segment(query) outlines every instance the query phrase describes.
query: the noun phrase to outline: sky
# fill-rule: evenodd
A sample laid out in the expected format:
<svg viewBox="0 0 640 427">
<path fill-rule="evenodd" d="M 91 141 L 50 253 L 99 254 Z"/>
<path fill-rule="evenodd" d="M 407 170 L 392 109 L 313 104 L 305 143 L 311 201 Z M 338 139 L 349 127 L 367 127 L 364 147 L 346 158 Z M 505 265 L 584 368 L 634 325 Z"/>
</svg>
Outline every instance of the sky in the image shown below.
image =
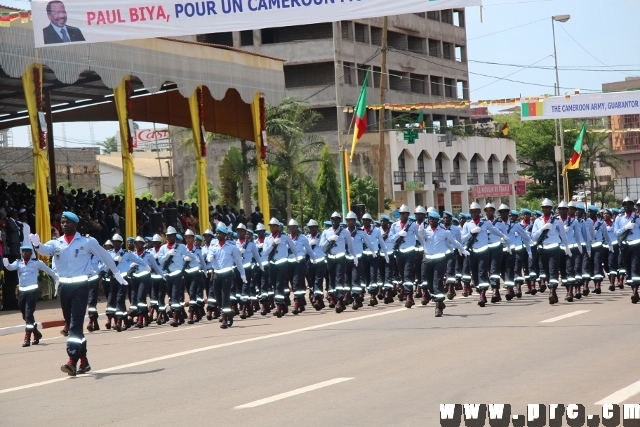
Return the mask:
<svg viewBox="0 0 640 427">
<path fill-rule="evenodd" d="M 628 76 L 640 76 L 640 38 L 637 34 L 637 18 L 640 14 L 640 0 L 483 0 L 482 23 L 478 6 L 466 10 L 467 38 L 467 55 L 469 62 L 471 100 L 508 98 L 554 94 L 555 79 L 551 17 L 555 15 L 572 15 L 567 23 L 556 23 L 556 40 L 561 94 L 572 93 L 578 88 L 583 93 L 602 91 L 602 83 L 624 80 Z M 55 145 L 64 145 L 63 133 L 68 147 L 88 146 L 114 135 L 118 128 L 116 122 L 93 122 L 93 136 L 88 123 L 71 123 L 64 125 L 54 124 Z M 28 128 L 22 127 L 13 129 L 15 145 L 28 145 Z M 0 4 L 25 8 L 29 7 L 25 0 L 0 0 Z M 151 127 L 151 124 L 140 123 L 141 128 Z"/>
</svg>

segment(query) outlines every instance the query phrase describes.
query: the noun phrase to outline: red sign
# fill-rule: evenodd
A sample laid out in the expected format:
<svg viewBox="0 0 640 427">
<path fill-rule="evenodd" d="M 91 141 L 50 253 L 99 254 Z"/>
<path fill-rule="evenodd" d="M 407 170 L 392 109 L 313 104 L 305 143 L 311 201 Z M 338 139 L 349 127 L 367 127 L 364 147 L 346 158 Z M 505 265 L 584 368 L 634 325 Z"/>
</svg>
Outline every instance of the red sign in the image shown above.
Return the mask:
<svg viewBox="0 0 640 427">
<path fill-rule="evenodd" d="M 137 151 L 146 151 L 156 149 L 167 150 L 171 148 L 170 134 L 168 129 L 152 130 L 154 129 L 138 129 L 134 131 L 133 140 L 133 148 Z"/>
<path fill-rule="evenodd" d="M 496 185 L 478 185 L 473 187 L 474 196 L 475 198 L 496 197 L 509 196 L 513 194 L 513 186 L 510 184 L 500 184 Z"/>
<path fill-rule="evenodd" d="M 516 184 L 516 195 L 520 196 L 524 196 L 526 193 L 526 181 L 517 181 Z"/>
</svg>

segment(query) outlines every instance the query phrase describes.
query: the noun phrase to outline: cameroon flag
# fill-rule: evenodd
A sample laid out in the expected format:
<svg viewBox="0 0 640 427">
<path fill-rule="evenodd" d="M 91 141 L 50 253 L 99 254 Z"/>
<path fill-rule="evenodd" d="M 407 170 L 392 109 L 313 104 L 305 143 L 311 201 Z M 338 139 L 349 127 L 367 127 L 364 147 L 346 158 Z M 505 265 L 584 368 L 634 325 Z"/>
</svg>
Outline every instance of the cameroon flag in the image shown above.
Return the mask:
<svg viewBox="0 0 640 427">
<path fill-rule="evenodd" d="M 352 162 L 355 152 L 355 148 L 357 143 L 367 129 L 368 124 L 367 121 L 367 84 L 369 73 L 369 69 L 363 81 L 363 84 L 357 103 L 354 110 L 355 118 L 355 125 L 352 145 L 350 157 L 350 162 Z"/>
<path fill-rule="evenodd" d="M 582 128 L 576 141 L 573 148 L 573 153 L 567 165 L 563 168 L 562 175 L 565 175 L 567 170 L 579 169 L 583 143 L 584 136 L 586 132 L 586 124 L 583 124 Z"/>
</svg>

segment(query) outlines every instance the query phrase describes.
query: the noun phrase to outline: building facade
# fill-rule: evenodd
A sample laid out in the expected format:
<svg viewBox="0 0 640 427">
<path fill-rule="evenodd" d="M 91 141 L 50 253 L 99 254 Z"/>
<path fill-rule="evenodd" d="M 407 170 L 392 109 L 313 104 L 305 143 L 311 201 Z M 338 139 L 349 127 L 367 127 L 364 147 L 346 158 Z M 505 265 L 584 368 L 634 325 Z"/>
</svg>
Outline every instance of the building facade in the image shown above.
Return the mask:
<svg viewBox="0 0 640 427">
<path fill-rule="evenodd" d="M 612 131 L 611 138 L 611 144 L 614 151 L 621 156 L 627 166 L 620 171 L 620 178 L 640 177 L 640 114 L 630 114 L 632 115 L 610 116 L 610 127 Z M 640 90 L 640 77 L 629 77 L 622 81 L 602 84 L 602 92 L 615 92 L 633 90 Z"/>
</svg>

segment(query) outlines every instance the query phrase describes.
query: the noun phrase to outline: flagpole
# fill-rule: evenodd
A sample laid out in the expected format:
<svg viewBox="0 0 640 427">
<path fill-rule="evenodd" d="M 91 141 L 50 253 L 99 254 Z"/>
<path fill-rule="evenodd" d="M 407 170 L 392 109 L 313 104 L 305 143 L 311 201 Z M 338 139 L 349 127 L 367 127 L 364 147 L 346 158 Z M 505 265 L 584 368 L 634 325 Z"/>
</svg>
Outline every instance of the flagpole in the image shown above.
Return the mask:
<svg viewBox="0 0 640 427">
<path fill-rule="evenodd" d="M 345 170 L 346 166 L 345 161 L 345 149 L 341 148 L 339 155 L 340 173 L 341 194 L 342 210 L 342 215 L 344 219 L 348 211 L 347 202 L 347 184 L 345 176 Z"/>
<path fill-rule="evenodd" d="M 339 45 L 341 38 L 341 20 L 333 23 L 334 72 L 336 101 L 337 124 L 340 171 L 341 194 L 342 214 L 344 219 L 348 211 L 348 176 L 345 176 L 346 165 L 344 159 L 344 151 L 346 151 L 346 144 L 343 142 L 342 133 L 343 112 L 341 110 L 342 102 L 340 90 L 340 79 L 344 71 L 339 61 Z"/>
<path fill-rule="evenodd" d="M 385 210 L 384 198 L 385 192 L 385 161 L 386 153 L 384 129 L 385 117 L 385 93 L 387 86 L 387 57 L 388 35 L 388 18 L 386 15 L 383 19 L 382 45 L 381 64 L 380 87 L 380 100 L 381 108 L 379 112 L 379 142 L 378 153 L 379 157 L 378 172 L 378 207 L 379 215 L 384 214 Z"/>
</svg>

